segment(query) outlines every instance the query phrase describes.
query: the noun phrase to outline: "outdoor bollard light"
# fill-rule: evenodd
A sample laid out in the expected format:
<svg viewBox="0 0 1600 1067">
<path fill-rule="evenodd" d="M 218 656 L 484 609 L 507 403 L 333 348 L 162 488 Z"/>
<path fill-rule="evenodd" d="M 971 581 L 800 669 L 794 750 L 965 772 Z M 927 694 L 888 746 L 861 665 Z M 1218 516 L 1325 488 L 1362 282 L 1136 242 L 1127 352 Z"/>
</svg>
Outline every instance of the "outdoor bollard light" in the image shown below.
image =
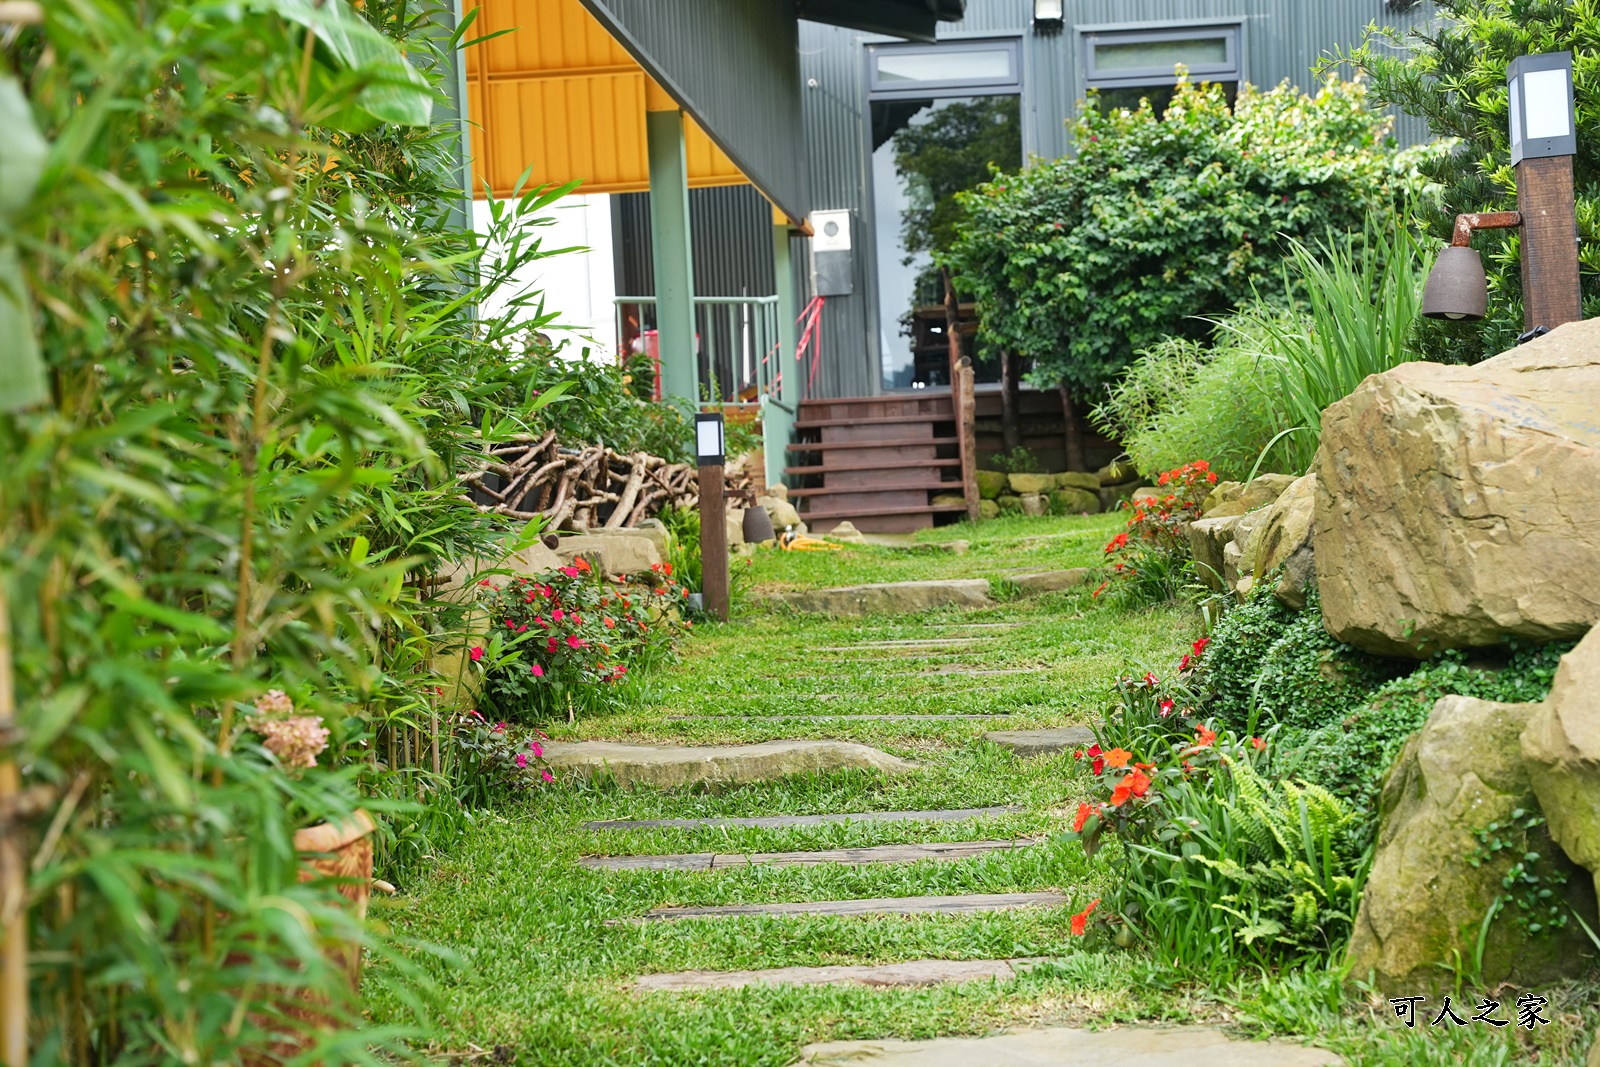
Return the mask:
<svg viewBox="0 0 1600 1067">
<path fill-rule="evenodd" d="M 725 438 L 724 419 L 722 413 L 696 413 L 695 423 L 700 515 L 700 543 L 703 603 L 706 611 L 725 622 L 729 616 L 728 532 L 724 488 Z"/>
<path fill-rule="evenodd" d="M 1480 256 L 1468 246 L 1472 230 L 1521 227 L 1521 264 L 1526 330 L 1547 329 L 1582 318 L 1573 158 L 1577 145 L 1571 52 L 1520 57 L 1507 70 L 1511 154 L 1517 177 L 1519 211 L 1460 215 L 1456 220 L 1451 246 L 1441 252 L 1428 278 L 1421 313 L 1430 318 L 1458 320 L 1484 318 L 1487 308 L 1487 284 Z"/>
</svg>

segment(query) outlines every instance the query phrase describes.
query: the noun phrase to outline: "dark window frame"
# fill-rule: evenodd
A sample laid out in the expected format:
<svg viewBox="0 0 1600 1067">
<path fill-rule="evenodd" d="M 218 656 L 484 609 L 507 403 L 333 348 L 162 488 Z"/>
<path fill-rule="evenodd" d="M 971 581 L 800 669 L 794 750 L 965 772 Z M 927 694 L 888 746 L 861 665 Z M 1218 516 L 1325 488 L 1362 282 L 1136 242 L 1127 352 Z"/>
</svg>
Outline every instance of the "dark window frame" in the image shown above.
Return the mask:
<svg viewBox="0 0 1600 1067">
<path fill-rule="evenodd" d="M 866 47 L 867 59 L 866 81 L 868 102 L 960 96 L 1023 95 L 1023 69 L 1022 40 L 1018 35 L 987 38 L 969 38 L 942 41 L 935 45 L 909 44 L 871 44 Z M 963 52 L 988 52 L 1006 51 L 1010 58 L 1011 77 L 1003 79 L 987 77 L 946 79 L 912 82 L 884 82 L 879 79 L 878 58 L 887 54 L 928 54 L 946 55 Z"/>
<path fill-rule="evenodd" d="M 1190 22 L 1129 23 L 1110 26 L 1074 26 L 1078 41 L 1080 95 L 1092 89 L 1121 89 L 1177 85 L 1175 69 L 1153 67 L 1100 74 L 1095 71 L 1095 55 L 1097 46 L 1220 38 L 1225 42 L 1227 59 L 1221 63 L 1196 64 L 1188 67 L 1190 79 L 1197 82 L 1242 84 L 1245 80 L 1244 59 L 1244 25 L 1242 20 L 1199 20 Z"/>
</svg>

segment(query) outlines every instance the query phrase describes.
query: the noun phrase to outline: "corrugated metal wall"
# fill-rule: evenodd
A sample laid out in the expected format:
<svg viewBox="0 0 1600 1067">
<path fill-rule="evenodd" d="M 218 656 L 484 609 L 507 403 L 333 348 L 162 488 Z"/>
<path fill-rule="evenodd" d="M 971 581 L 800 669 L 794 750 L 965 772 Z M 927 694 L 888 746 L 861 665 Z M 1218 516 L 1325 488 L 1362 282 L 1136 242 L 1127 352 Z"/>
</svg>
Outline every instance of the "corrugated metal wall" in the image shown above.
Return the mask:
<svg viewBox="0 0 1600 1067">
<path fill-rule="evenodd" d="M 689 190 L 691 238 L 695 296 L 767 296 L 775 293 L 772 242 L 772 215 L 770 205 L 753 186 L 693 189 Z M 617 294 L 629 296 L 654 296 L 649 194 L 631 193 L 611 197 Z"/>
<path fill-rule="evenodd" d="M 1267 87 L 1285 79 L 1303 86 L 1311 83 L 1311 67 L 1324 55 L 1359 43 L 1369 22 L 1410 25 L 1423 21 L 1432 7 L 1425 4 L 1413 15 L 1396 16 L 1387 11 L 1385 0 L 1090 0 L 1067 0 L 1065 29 L 1055 32 L 1035 32 L 1032 23 L 1033 0 L 969 0 L 965 21 L 939 25 L 941 41 L 984 36 L 1020 36 L 1023 43 L 1023 130 L 1025 154 L 1054 159 L 1070 149 L 1066 126 L 1081 96 L 1075 26 L 1113 25 L 1241 19 L 1245 27 L 1244 75 L 1251 83 Z M 854 295 L 828 299 L 823 320 L 823 365 L 810 396 L 874 395 L 880 391 L 877 319 L 876 258 L 868 159 L 864 45 L 889 38 L 802 22 L 799 36 L 807 160 L 814 209 L 851 209 L 854 220 Z M 1426 140 L 1426 128 L 1416 120 L 1402 118 L 1397 132 L 1404 144 Z M 802 241 L 796 248 L 796 271 L 804 288 L 809 254 Z"/>
<path fill-rule="evenodd" d="M 695 116 L 716 143 L 756 185 L 793 218 L 802 219 L 811 211 L 803 162 L 800 107 L 801 85 L 796 61 L 797 29 L 792 0 L 696 0 L 692 3 L 657 0 L 581 0 L 644 67 Z"/>
</svg>

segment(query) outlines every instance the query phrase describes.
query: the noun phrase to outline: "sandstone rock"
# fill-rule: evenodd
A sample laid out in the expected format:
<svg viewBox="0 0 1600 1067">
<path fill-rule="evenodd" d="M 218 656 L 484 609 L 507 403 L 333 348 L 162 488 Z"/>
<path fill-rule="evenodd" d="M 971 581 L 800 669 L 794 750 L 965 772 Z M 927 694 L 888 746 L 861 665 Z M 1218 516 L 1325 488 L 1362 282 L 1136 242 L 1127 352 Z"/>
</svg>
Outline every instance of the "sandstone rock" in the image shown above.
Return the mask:
<svg viewBox="0 0 1600 1067">
<path fill-rule="evenodd" d="M 732 507 L 728 510 L 726 522 L 727 539 L 730 550 L 746 544 L 743 533 L 743 508 Z"/>
<path fill-rule="evenodd" d="M 964 495 L 957 493 L 940 493 L 933 496 L 931 503 L 935 506 L 965 506 L 966 502 Z"/>
<path fill-rule="evenodd" d="M 665 525 L 659 518 L 648 518 L 642 520 L 632 529 L 649 535 L 656 545 L 659 552 L 665 559 L 668 553 L 669 534 Z"/>
<path fill-rule="evenodd" d="M 1017 575 L 1010 579 L 1024 594 L 1034 594 L 1064 591 L 1085 584 L 1095 572 L 1090 568 L 1072 568 Z"/>
<path fill-rule="evenodd" d="M 1130 495 L 1129 500 L 1136 502 L 1141 501 L 1147 498 L 1152 498 L 1158 501 L 1167 494 L 1164 490 L 1152 485 L 1142 485 L 1134 488 Z"/>
<path fill-rule="evenodd" d="M 564 565 L 566 561 L 541 543 L 536 542 L 498 562 L 479 559 L 471 559 L 444 566 L 437 572 L 433 595 L 454 600 L 459 600 L 472 593 L 478 581 L 487 580 L 497 589 L 517 577 L 543 575 Z M 505 571 L 509 574 L 486 574 L 492 570 Z"/>
<path fill-rule="evenodd" d="M 1102 511 L 1115 511 L 1121 503 L 1131 498 L 1133 492 L 1138 486 L 1136 482 L 1126 482 L 1118 485 L 1102 486 L 1096 494 L 1100 501 Z"/>
<path fill-rule="evenodd" d="M 1252 574 L 1258 582 L 1281 566 L 1283 570 L 1274 591 L 1278 599 L 1287 606 L 1299 611 L 1305 607 L 1308 589 L 1315 579 L 1312 538 L 1316 493 L 1316 474 L 1309 474 L 1290 484 L 1269 509 L 1261 529 Z"/>
<path fill-rule="evenodd" d="M 1353 977 L 1375 972 L 1380 987 L 1397 995 L 1419 993 L 1450 983 L 1449 965 L 1474 958 L 1481 923 L 1498 896 L 1512 857 L 1486 859 L 1476 868 L 1468 861 L 1480 844 L 1474 834 L 1491 822 L 1507 822 L 1516 809 L 1535 810 L 1538 804 L 1517 742 L 1539 705 L 1497 703 L 1449 695 L 1436 703 L 1425 725 L 1409 739 L 1382 786 L 1376 851 L 1348 951 Z M 1585 936 L 1576 923 L 1546 936 L 1527 937 L 1510 906 L 1491 921 L 1484 947 L 1482 981 L 1491 987 L 1505 980 L 1526 987 L 1587 968 Z M 1592 882 L 1568 862 L 1540 828 L 1529 848 L 1569 873 L 1565 896 L 1581 915 L 1595 914 Z"/>
<path fill-rule="evenodd" d="M 1050 513 L 1050 502 L 1049 497 L 1043 494 L 1028 493 L 1021 497 L 1023 513 L 1030 516 L 1040 516 Z"/>
<path fill-rule="evenodd" d="M 1234 591 L 1237 602 L 1242 604 L 1248 601 L 1256 582 L 1252 575 L 1246 574 L 1238 581 Z"/>
<path fill-rule="evenodd" d="M 776 499 L 789 502 L 789 491 L 787 485 L 781 482 L 769 484 L 766 489 L 766 495 Z"/>
<path fill-rule="evenodd" d="M 863 541 L 864 535 L 848 520 L 843 520 L 836 524 L 826 535 L 830 539 L 855 542 Z"/>
<path fill-rule="evenodd" d="M 1352 395 L 1326 409 L 1317 464 L 1316 563 L 1327 629 L 1340 640 L 1377 653 L 1421 655 L 1447 648 L 1497 645 L 1510 637 L 1545 640 L 1578 637 L 1600 618 L 1600 402 L 1600 319 L 1564 324 L 1552 333 L 1473 367 L 1411 362 L 1367 379 Z"/>
<path fill-rule="evenodd" d="M 1218 506 L 1237 497 L 1244 483 L 1236 481 L 1220 481 L 1214 486 L 1202 504 L 1202 513 L 1207 515 Z"/>
<path fill-rule="evenodd" d="M 608 771 L 622 787 L 648 786 L 664 788 L 701 783 L 726 784 L 774 780 L 800 774 L 816 774 L 848 769 L 875 770 L 890 774 L 912 770 L 918 765 L 867 746 L 836 741 L 790 740 L 743 746 L 684 747 L 637 745 L 601 741 L 549 742 L 545 747 L 546 758 L 553 768 L 585 776 Z"/>
<path fill-rule="evenodd" d="M 797 524 L 802 520 L 796 508 L 785 499 L 769 496 L 757 497 L 756 504 L 766 510 L 776 531 L 781 532 L 786 528 Z"/>
<path fill-rule="evenodd" d="M 997 501 L 990 499 L 984 499 L 980 501 L 979 508 L 981 518 L 986 519 L 995 519 L 1001 514 L 1001 508 Z"/>
<path fill-rule="evenodd" d="M 1055 486 L 1059 489 L 1076 489 L 1085 490 L 1091 493 L 1097 493 L 1101 486 L 1099 478 L 1092 473 L 1068 471 L 1055 474 Z"/>
<path fill-rule="evenodd" d="M 1107 486 L 1133 482 L 1138 479 L 1138 473 L 1131 460 L 1126 457 L 1122 457 L 1101 468 L 1095 473 L 1101 484 Z"/>
<path fill-rule="evenodd" d="M 1296 480 L 1292 475 L 1269 474 L 1259 476 L 1248 483 L 1220 483 L 1202 505 L 1205 517 L 1221 517 L 1231 515 L 1241 515 L 1274 502 Z M 1238 486 L 1223 492 L 1223 486 Z M 1212 505 L 1214 497 L 1219 501 Z"/>
<path fill-rule="evenodd" d="M 1026 758 L 1043 755 L 1053 755 L 1077 749 L 1094 743 L 1095 739 L 1092 729 L 1086 726 L 1066 726 L 1046 729 L 989 731 L 984 734 L 985 739 L 1011 751 L 1020 757 Z"/>
<path fill-rule="evenodd" d="M 1079 488 L 1059 488 L 1049 493 L 1049 510 L 1051 514 L 1061 515 L 1078 514 L 1096 514 L 1101 510 L 1098 493 Z"/>
<path fill-rule="evenodd" d="M 1231 1038 L 1220 1031 L 1192 1026 L 1173 1027 L 1136 1025 L 1096 1030 L 1059 1027 L 1027 1028 L 985 1037 L 946 1037 L 924 1040 L 879 1039 L 829 1042 L 807 1046 L 795 1067 L 1066 1067 L 1323 1067 L 1339 1067 L 1344 1061 L 1332 1052 L 1285 1041 L 1256 1041 Z"/>
<path fill-rule="evenodd" d="M 991 606 L 989 582 L 980 578 L 872 584 L 784 593 L 781 600 L 797 611 L 843 616 L 908 613 L 949 606 L 975 608 Z"/>
<path fill-rule="evenodd" d="M 1242 516 L 1227 516 L 1216 518 L 1204 518 L 1188 524 L 1186 531 L 1192 557 L 1196 562 L 1201 579 L 1211 588 L 1218 591 L 1224 591 L 1224 552 L 1234 539 L 1236 529 L 1241 520 Z"/>
<path fill-rule="evenodd" d="M 1008 484 L 1012 493 L 1023 496 L 1031 494 L 1042 494 L 1054 487 L 1054 476 L 1049 474 L 1029 473 L 1013 473 L 1008 476 Z"/>
<path fill-rule="evenodd" d="M 1561 660 L 1550 695 L 1530 721 L 1521 738 L 1521 751 L 1552 835 L 1571 859 L 1591 871 L 1600 891 L 1600 628 L 1595 628 Z"/>
<path fill-rule="evenodd" d="M 993 500 L 1006 491 L 1008 484 L 1008 476 L 1002 472 L 983 470 L 976 470 L 975 475 L 980 497 L 986 500 Z"/>
<path fill-rule="evenodd" d="M 997 498 L 996 502 L 1002 513 L 1021 513 L 1023 509 L 1023 498 L 1019 496 L 1010 494 L 1004 494 Z"/>
<path fill-rule="evenodd" d="M 1266 510 L 1258 510 L 1245 515 L 1232 517 L 1237 519 L 1232 540 L 1224 549 L 1223 581 L 1228 589 L 1235 588 L 1242 577 L 1253 576 L 1254 553 L 1253 540 L 1255 534 L 1265 522 L 1267 515 Z"/>
</svg>

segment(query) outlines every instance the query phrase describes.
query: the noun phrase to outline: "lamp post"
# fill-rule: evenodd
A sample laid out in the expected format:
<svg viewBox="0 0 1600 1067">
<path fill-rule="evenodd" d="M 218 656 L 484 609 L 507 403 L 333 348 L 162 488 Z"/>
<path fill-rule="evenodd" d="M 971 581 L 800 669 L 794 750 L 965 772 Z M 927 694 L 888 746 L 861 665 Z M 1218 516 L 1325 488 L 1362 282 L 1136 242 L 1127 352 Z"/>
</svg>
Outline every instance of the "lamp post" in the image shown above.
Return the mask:
<svg viewBox="0 0 1600 1067">
<path fill-rule="evenodd" d="M 724 487 L 725 435 L 724 419 L 722 413 L 696 413 L 695 421 L 700 517 L 700 547 L 703 603 L 706 610 L 720 620 L 727 621 L 730 609 L 727 522 Z"/>
<path fill-rule="evenodd" d="M 1550 328 L 1582 318 L 1573 158 L 1577 148 L 1571 52 L 1519 57 L 1507 69 L 1511 154 L 1517 177 L 1519 211 L 1458 215 L 1451 246 L 1440 254 L 1426 284 L 1422 312 L 1427 317 L 1456 320 L 1484 318 L 1487 304 L 1486 282 L 1479 254 L 1468 246 L 1473 230 L 1518 227 L 1522 230 L 1521 263 L 1526 330 Z"/>
</svg>

